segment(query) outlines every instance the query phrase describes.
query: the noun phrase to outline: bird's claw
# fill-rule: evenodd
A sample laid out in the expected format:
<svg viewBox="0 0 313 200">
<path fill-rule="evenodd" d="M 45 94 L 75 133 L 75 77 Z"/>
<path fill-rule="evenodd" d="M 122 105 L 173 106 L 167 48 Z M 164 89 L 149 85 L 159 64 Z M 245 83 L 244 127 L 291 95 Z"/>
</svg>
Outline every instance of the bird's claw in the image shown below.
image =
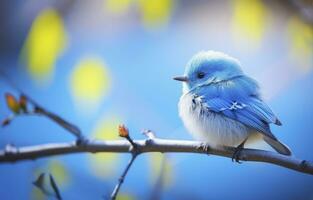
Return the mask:
<svg viewBox="0 0 313 200">
<path fill-rule="evenodd" d="M 200 151 L 205 151 L 209 156 L 209 149 L 210 149 L 209 145 L 205 143 L 202 143 L 196 148 Z"/>
<path fill-rule="evenodd" d="M 243 162 L 240 162 L 240 154 L 243 149 L 243 148 L 239 146 L 237 147 L 236 147 L 234 152 L 232 156 L 232 162 L 234 162 L 234 161 L 240 164 Z"/>
</svg>

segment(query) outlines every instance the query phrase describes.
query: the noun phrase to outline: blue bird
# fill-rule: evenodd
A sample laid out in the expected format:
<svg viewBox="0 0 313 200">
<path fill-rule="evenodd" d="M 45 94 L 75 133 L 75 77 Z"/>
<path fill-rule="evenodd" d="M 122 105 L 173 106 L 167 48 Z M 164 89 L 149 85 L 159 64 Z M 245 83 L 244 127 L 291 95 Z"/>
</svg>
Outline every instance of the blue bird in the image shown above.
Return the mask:
<svg viewBox="0 0 313 200">
<path fill-rule="evenodd" d="M 290 149 L 276 138 L 270 130 L 270 124 L 283 125 L 265 102 L 261 98 L 259 91 L 259 87 L 256 81 L 249 77 L 242 71 L 239 61 L 223 53 L 214 51 L 204 51 L 193 56 L 186 66 L 184 76 L 174 77 L 174 79 L 183 82 L 183 93 L 179 101 L 179 114 L 182 119 L 185 126 L 188 130 L 195 138 L 206 142 L 210 145 L 215 147 L 230 146 L 237 147 L 233 157 L 238 163 L 239 153 L 248 139 L 262 139 L 278 152 L 285 155 L 291 155 Z"/>
</svg>

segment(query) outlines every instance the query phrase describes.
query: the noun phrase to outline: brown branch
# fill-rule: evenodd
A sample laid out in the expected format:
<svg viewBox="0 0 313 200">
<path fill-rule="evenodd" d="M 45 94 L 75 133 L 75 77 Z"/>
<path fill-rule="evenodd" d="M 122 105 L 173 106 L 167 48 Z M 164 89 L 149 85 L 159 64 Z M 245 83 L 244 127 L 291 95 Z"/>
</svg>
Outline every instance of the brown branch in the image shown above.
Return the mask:
<svg viewBox="0 0 313 200">
<path fill-rule="evenodd" d="M 87 141 L 79 145 L 75 142 L 67 143 L 54 143 L 30 146 L 22 147 L 17 147 L 11 146 L 0 152 L 0 163 L 14 162 L 24 160 L 31 160 L 44 157 L 74 153 L 80 153 L 87 152 L 91 153 L 104 152 L 127 153 L 132 153 L 131 145 L 127 140 L 105 141 L 94 140 L 96 141 Z M 175 153 L 181 152 L 182 153 L 198 153 L 209 154 L 231 158 L 235 149 L 230 147 L 224 148 L 213 148 L 215 147 L 202 148 L 204 144 L 201 142 L 196 141 L 176 140 L 154 139 L 152 140 L 134 140 L 140 153 L 152 152 Z M 313 163 L 308 161 L 289 156 L 282 155 L 274 152 L 252 149 L 242 149 L 239 159 L 245 161 L 251 161 L 269 163 L 287 168 L 304 173 L 313 174 Z"/>
<path fill-rule="evenodd" d="M 0 75 L 7 84 L 18 92 L 20 96 L 20 101 L 17 109 L 16 109 L 14 114 L 8 117 L 2 122 L 2 126 L 5 126 L 9 124 L 15 117 L 23 115 L 39 115 L 44 116 L 48 118 L 71 133 L 72 134 L 77 138 L 77 143 L 79 144 L 85 142 L 85 138 L 82 134 L 80 129 L 74 124 L 69 122 L 58 115 L 54 113 L 47 110 L 28 95 L 21 90 L 4 72 L 0 70 Z M 32 110 L 27 110 L 27 105 L 28 103 L 32 105 Z"/>
</svg>

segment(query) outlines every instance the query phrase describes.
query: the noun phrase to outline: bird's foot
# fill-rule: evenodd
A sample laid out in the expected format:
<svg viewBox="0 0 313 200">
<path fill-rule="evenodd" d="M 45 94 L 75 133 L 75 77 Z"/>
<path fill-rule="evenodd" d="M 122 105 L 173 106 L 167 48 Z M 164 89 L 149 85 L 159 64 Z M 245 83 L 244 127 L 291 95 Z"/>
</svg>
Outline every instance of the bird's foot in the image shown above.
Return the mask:
<svg viewBox="0 0 313 200">
<path fill-rule="evenodd" d="M 202 143 L 196 148 L 200 151 L 204 151 L 208 154 L 206 155 L 209 155 L 209 152 L 210 148 L 208 144 L 206 143 Z"/>
<path fill-rule="evenodd" d="M 240 162 L 240 154 L 243 149 L 243 147 L 239 146 L 237 147 L 236 147 L 234 152 L 232 156 L 232 162 L 234 162 L 234 161 L 240 164 L 243 162 Z"/>
<path fill-rule="evenodd" d="M 234 162 L 234 161 L 240 164 L 241 164 L 240 160 L 240 156 L 241 152 L 244 148 L 244 145 L 248 138 L 245 139 L 245 140 L 236 147 L 232 156 L 232 162 Z"/>
</svg>

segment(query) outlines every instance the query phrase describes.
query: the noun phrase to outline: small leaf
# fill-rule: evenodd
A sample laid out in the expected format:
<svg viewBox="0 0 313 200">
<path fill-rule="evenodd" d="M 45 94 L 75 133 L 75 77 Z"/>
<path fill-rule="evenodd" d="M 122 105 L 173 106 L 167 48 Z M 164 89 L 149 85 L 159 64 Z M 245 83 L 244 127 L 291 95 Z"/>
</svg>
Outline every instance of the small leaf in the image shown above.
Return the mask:
<svg viewBox="0 0 313 200">
<path fill-rule="evenodd" d="M 35 179 L 37 180 L 33 182 L 34 185 L 39 188 L 42 189 L 44 184 L 44 179 L 45 173 L 41 173 L 37 179 Z"/>
<path fill-rule="evenodd" d="M 8 93 L 7 92 L 5 96 L 7 104 L 7 105 L 10 109 L 12 111 L 15 113 L 19 113 L 20 108 L 20 104 L 18 103 L 16 99 L 12 94 Z"/>
<path fill-rule="evenodd" d="M 25 112 L 27 112 L 27 97 L 25 95 L 21 95 L 19 101 L 19 105 L 21 109 Z"/>
<path fill-rule="evenodd" d="M 45 173 L 41 173 L 36 180 L 36 181 L 33 182 L 33 185 L 37 187 L 45 196 L 51 196 L 52 194 L 47 187 L 46 180 L 46 175 Z"/>
</svg>

